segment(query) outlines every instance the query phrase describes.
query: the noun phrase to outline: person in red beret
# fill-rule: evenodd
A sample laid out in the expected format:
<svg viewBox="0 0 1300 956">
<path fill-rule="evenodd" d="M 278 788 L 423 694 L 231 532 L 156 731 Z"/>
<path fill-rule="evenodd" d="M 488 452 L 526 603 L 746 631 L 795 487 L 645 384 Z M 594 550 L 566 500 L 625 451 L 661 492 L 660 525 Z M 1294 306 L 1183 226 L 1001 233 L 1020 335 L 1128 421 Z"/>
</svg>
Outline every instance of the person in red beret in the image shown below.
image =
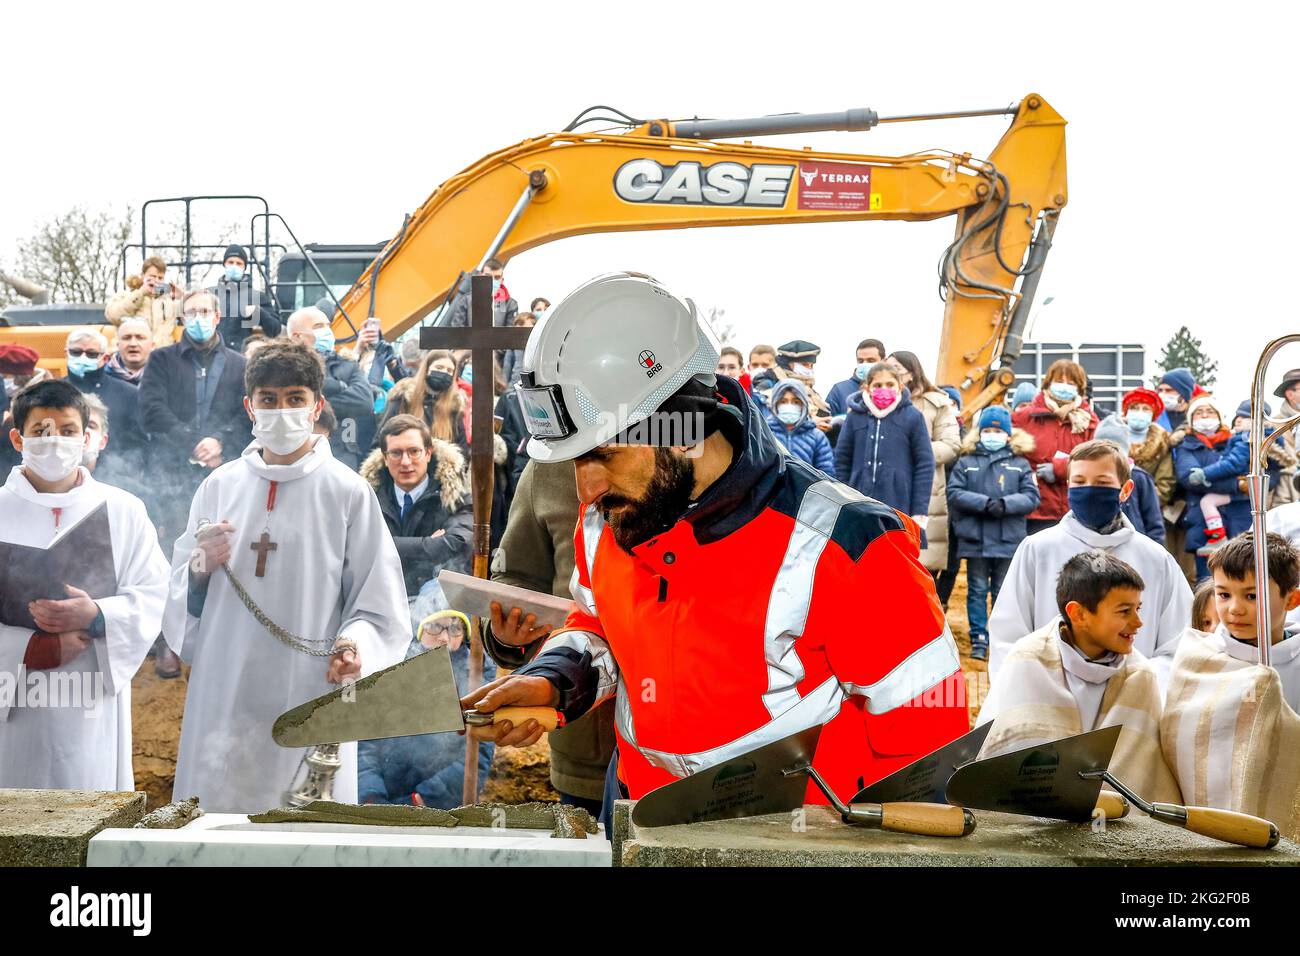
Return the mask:
<svg viewBox="0 0 1300 956">
<path fill-rule="evenodd" d="M 1155 421 L 1166 407 L 1160 394 L 1150 388 L 1137 388 L 1127 393 L 1122 400 L 1123 418 L 1129 429 L 1130 446 L 1129 453 L 1135 464 L 1152 476 L 1161 506 L 1166 515 L 1166 544 L 1182 530 L 1177 521 L 1171 522 L 1167 519 L 1172 509 L 1181 512 L 1183 505 L 1174 503 L 1183 496 L 1177 482 L 1173 462 L 1173 442 L 1169 433 Z"/>
<path fill-rule="evenodd" d="M 0 483 L 4 480 L 10 469 L 21 461 L 21 456 L 12 446 L 8 438 L 12 418 L 10 407 L 13 395 L 20 389 L 35 379 L 48 377 L 48 373 L 38 369 L 39 354 L 27 346 L 11 343 L 0 345 L 0 379 L 3 383 L 3 388 L 0 392 Z"/>
</svg>

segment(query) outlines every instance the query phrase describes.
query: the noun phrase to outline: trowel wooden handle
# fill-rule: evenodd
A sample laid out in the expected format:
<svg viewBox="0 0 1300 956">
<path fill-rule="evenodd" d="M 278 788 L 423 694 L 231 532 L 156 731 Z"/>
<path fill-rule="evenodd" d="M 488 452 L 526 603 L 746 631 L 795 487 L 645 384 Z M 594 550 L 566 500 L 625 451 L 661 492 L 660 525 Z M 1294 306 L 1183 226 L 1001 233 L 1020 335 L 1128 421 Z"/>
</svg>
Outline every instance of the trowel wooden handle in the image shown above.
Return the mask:
<svg viewBox="0 0 1300 956">
<path fill-rule="evenodd" d="M 960 807 L 918 802 L 881 803 L 882 819 L 881 828 L 889 831 L 934 836 L 963 837 L 975 829 L 975 819 L 970 811 Z"/>
<path fill-rule="evenodd" d="M 553 707 L 537 706 L 518 707 L 512 706 L 503 706 L 492 712 L 493 724 L 508 720 L 516 727 L 531 719 L 537 721 L 546 732 L 552 731 L 561 725 L 561 715 Z"/>
<path fill-rule="evenodd" d="M 1276 826 L 1268 820 L 1239 812 L 1220 809 L 1188 806 L 1186 810 L 1187 816 L 1185 828 L 1205 836 L 1244 846 L 1258 848 L 1273 848 L 1279 840 L 1279 832 Z"/>
<path fill-rule="evenodd" d="M 1108 791 L 1101 791 L 1095 806 L 1102 811 L 1104 818 L 1108 820 L 1119 819 L 1126 817 L 1130 811 L 1131 807 L 1129 803 L 1122 795 Z"/>
</svg>

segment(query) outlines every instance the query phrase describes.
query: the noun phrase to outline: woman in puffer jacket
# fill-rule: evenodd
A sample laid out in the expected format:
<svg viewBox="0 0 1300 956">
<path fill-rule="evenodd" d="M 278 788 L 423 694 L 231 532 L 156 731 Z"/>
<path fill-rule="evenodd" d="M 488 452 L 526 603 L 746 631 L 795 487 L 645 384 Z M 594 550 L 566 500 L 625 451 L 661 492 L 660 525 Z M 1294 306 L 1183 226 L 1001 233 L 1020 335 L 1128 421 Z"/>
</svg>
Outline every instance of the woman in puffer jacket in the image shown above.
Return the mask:
<svg viewBox="0 0 1300 956">
<path fill-rule="evenodd" d="M 836 476 L 862 493 L 912 517 L 924 532 L 928 521 L 928 510 L 935 467 L 935 461 L 924 416 L 912 403 L 910 395 L 891 367 L 882 363 L 874 366 L 866 375 L 864 391 L 849 398 L 845 422 L 834 451 Z"/>
<path fill-rule="evenodd" d="M 834 475 L 835 467 L 831 446 L 826 436 L 812 421 L 809 415 L 807 395 L 802 384 L 794 379 L 785 379 L 774 386 L 763 409 L 764 415 L 775 438 L 791 455 L 804 461 L 828 475 Z"/>
</svg>

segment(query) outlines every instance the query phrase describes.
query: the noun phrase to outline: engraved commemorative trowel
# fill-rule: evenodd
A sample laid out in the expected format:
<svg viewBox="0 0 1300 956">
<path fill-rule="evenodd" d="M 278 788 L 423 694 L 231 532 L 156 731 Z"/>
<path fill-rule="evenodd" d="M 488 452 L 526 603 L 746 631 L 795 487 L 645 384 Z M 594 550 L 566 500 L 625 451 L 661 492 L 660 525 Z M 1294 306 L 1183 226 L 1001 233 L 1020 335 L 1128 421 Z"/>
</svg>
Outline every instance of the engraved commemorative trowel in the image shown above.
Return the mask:
<svg viewBox="0 0 1300 956">
<path fill-rule="evenodd" d="M 271 735 L 278 745 L 291 748 L 344 742 L 463 730 L 468 726 L 512 720 L 516 725 L 530 718 L 538 720 L 547 731 L 563 723 L 562 716 L 551 707 L 502 707 L 488 714 L 462 710 L 447 647 L 435 647 L 316 698 L 281 714 L 274 723 Z"/>
<path fill-rule="evenodd" d="M 632 821 L 638 826 L 651 827 L 703 822 L 789 812 L 802 807 L 809 778 L 828 797 L 846 823 L 921 835 L 962 836 L 974 829 L 974 817 L 960 808 L 918 803 L 860 804 L 845 805 L 811 766 L 821 728 L 817 725 L 668 784 L 639 799 L 632 811 Z"/>
</svg>

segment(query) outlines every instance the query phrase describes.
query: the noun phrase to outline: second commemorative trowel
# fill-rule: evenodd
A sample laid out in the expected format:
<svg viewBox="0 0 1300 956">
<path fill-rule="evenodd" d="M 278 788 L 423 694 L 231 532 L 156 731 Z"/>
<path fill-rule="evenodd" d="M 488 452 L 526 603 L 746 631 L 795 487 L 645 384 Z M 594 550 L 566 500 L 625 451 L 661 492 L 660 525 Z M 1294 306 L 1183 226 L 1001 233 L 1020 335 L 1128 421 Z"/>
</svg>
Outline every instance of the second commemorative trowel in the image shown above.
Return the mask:
<svg viewBox="0 0 1300 956">
<path fill-rule="evenodd" d="M 1096 807 L 1109 819 L 1121 818 L 1129 812 L 1129 803 L 1118 793 L 1101 792 L 1099 787 L 1073 773 L 1107 768 L 1120 728 L 1109 728 L 981 760 L 977 758 L 993 725 L 989 722 L 858 792 L 853 802 L 875 802 L 907 800 L 950 804 L 973 808 L 1082 821 L 1091 820 Z"/>
<path fill-rule="evenodd" d="M 803 806 L 808 780 L 812 779 L 840 813 L 844 822 L 898 832 L 940 836 L 964 836 L 974 828 L 974 816 L 960 808 L 908 802 L 845 805 L 811 766 L 821 728 L 814 726 L 661 787 L 637 801 L 631 816 L 637 826 L 651 827 L 711 821 L 790 812 Z"/>
<path fill-rule="evenodd" d="M 272 738 L 282 747 L 304 747 L 332 743 L 464 730 L 467 725 L 486 724 L 508 720 L 518 724 L 530 718 L 538 720 L 547 731 L 561 724 L 563 718 L 551 707 L 503 707 L 489 714 L 462 711 L 447 647 L 435 647 L 307 702 L 279 715 L 272 728 Z"/>
</svg>

